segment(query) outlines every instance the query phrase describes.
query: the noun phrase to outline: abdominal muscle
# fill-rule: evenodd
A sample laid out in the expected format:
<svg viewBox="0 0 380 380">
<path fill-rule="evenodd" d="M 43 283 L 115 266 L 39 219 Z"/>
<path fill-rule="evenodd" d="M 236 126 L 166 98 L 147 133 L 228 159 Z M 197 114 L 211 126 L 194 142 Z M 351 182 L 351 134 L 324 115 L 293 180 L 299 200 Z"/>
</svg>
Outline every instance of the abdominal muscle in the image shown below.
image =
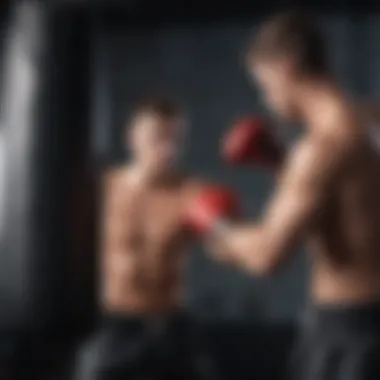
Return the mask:
<svg viewBox="0 0 380 380">
<path fill-rule="evenodd" d="M 107 252 L 104 258 L 102 292 L 102 297 L 101 301 L 104 309 L 114 312 L 133 314 L 153 314 L 170 311 L 181 306 L 181 293 L 180 274 L 181 271 L 178 253 L 176 260 L 168 260 L 167 254 L 163 255 L 158 252 L 148 256 L 134 252 Z"/>
</svg>

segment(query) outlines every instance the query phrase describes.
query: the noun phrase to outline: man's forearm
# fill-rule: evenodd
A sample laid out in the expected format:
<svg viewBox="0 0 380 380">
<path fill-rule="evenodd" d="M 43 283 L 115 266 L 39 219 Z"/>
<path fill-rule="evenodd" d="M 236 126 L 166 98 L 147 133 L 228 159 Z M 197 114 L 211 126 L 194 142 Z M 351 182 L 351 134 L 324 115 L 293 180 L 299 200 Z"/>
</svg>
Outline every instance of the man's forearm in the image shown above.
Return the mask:
<svg viewBox="0 0 380 380">
<path fill-rule="evenodd" d="M 218 235 L 219 235 L 220 245 L 225 247 L 230 263 L 243 268 L 251 272 L 258 274 L 266 274 L 272 272 L 275 268 L 274 261 L 267 243 L 264 228 L 258 224 L 251 223 L 253 224 L 229 224 L 220 229 Z"/>
</svg>

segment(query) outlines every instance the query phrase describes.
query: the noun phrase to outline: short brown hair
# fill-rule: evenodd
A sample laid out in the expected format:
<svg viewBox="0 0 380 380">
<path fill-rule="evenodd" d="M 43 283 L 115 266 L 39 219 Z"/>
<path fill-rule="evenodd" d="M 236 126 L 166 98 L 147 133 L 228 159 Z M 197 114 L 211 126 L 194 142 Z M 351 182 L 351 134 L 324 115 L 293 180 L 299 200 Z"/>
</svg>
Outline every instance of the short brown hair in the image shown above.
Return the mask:
<svg viewBox="0 0 380 380">
<path fill-rule="evenodd" d="M 137 103 L 132 112 L 132 117 L 138 116 L 144 113 L 149 113 L 161 117 L 169 119 L 178 117 L 182 116 L 183 112 L 182 108 L 176 101 L 169 97 L 162 95 L 151 95 L 144 98 L 141 101 Z"/>
<path fill-rule="evenodd" d="M 273 59 L 280 58 L 286 55 L 295 63 L 297 70 L 301 70 L 304 74 L 317 75 L 322 75 L 327 74 L 328 68 L 326 46 L 324 38 L 315 21 L 309 16 L 299 12 L 291 11 L 292 12 L 281 13 L 276 15 L 264 22 L 248 48 L 248 61 L 259 59 Z"/>
</svg>

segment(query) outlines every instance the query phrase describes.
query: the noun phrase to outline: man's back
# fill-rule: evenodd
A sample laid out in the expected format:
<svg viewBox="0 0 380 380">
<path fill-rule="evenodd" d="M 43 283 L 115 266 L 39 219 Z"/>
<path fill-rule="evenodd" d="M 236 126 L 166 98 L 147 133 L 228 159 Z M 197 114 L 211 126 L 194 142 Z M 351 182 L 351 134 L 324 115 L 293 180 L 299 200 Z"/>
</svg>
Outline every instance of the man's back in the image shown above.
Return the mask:
<svg viewBox="0 0 380 380">
<path fill-rule="evenodd" d="M 326 202 L 320 218 L 317 222 L 310 240 L 313 257 L 312 284 L 312 294 L 317 301 L 326 302 L 363 300 L 376 298 L 380 296 L 380 164 L 380 155 L 375 148 L 367 134 L 353 130 L 352 137 L 355 141 L 352 148 L 351 157 L 342 177 L 337 179 L 334 191 Z"/>
</svg>

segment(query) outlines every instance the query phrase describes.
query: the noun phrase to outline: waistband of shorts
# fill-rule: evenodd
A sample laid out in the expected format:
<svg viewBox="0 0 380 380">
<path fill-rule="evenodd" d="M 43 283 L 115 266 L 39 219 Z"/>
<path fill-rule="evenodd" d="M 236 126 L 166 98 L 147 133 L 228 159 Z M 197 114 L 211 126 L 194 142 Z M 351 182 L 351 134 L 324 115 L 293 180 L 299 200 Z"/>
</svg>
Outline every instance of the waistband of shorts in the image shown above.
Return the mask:
<svg viewBox="0 0 380 380">
<path fill-rule="evenodd" d="M 343 329 L 347 327 L 352 328 L 359 327 L 357 328 L 366 327 L 370 328 L 373 327 L 380 329 L 380 299 L 376 300 L 358 303 L 344 303 L 336 305 L 325 305 L 323 304 L 313 305 L 304 313 L 305 323 L 316 324 L 319 326 L 328 328 L 330 326 L 337 329 L 341 328 Z"/>
</svg>

